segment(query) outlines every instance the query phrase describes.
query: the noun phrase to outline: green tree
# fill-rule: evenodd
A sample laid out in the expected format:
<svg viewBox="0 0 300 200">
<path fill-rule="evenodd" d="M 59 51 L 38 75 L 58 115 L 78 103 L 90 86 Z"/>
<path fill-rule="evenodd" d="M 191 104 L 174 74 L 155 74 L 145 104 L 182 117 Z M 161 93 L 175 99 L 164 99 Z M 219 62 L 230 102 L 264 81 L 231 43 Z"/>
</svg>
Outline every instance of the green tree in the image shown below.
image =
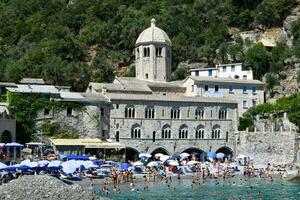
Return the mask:
<svg viewBox="0 0 300 200">
<path fill-rule="evenodd" d="M 273 90 L 275 86 L 279 84 L 279 80 L 278 79 L 275 75 L 271 73 L 267 73 L 266 76 L 266 86 L 265 86 L 268 91 L 270 92 L 271 96 L 273 96 L 273 92 L 274 94 Z"/>
<path fill-rule="evenodd" d="M 249 67 L 253 68 L 254 72 L 254 77 L 260 79 L 265 73 L 269 71 L 269 66 L 270 54 L 262 44 L 256 44 L 247 50 L 244 57 L 246 66 Z"/>
</svg>

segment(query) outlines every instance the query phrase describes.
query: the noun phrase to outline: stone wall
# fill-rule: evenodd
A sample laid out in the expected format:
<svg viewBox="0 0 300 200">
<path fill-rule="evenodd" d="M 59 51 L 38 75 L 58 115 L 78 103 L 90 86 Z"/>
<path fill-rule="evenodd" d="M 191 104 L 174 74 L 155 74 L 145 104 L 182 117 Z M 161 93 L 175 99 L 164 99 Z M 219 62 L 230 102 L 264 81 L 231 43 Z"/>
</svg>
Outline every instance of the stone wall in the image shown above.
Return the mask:
<svg viewBox="0 0 300 200">
<path fill-rule="evenodd" d="M 78 109 L 73 109 L 71 115 L 68 115 L 66 110 L 55 111 L 51 110 L 49 114 L 45 115 L 44 110 L 40 110 L 38 114 L 36 126 L 40 126 L 46 119 L 53 123 L 58 123 L 61 127 L 73 132 L 77 132 L 80 134 L 80 138 L 107 138 L 109 130 L 109 108 L 105 105 L 86 105 L 82 108 Z M 100 108 L 104 108 L 104 112 L 103 116 L 101 116 Z"/>
<path fill-rule="evenodd" d="M 283 163 L 291 163 L 297 161 L 298 144 L 297 137 L 299 137 L 298 133 L 294 131 L 283 131 L 273 132 L 269 131 L 265 132 L 250 132 L 244 131 L 246 132 L 239 132 L 237 136 L 237 150 L 236 155 L 245 155 L 253 158 L 256 164 L 276 163 L 278 164 Z"/>
</svg>

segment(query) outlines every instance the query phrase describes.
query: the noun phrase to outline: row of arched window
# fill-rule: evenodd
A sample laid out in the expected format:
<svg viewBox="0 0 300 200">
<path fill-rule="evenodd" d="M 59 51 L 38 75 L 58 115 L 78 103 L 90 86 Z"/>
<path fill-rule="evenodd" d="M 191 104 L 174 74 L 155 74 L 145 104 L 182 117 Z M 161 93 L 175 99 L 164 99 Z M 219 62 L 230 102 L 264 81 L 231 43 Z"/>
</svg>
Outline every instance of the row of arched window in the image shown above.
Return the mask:
<svg viewBox="0 0 300 200">
<path fill-rule="evenodd" d="M 156 47 L 155 49 L 155 53 L 156 57 L 162 57 L 163 53 L 163 48 L 161 47 Z M 150 47 L 144 47 L 143 50 L 143 57 L 150 57 Z M 138 47 L 136 50 L 136 57 L 139 58 L 140 56 L 140 52 Z M 167 51 L 167 55 L 169 58 L 169 51 Z"/>
<path fill-rule="evenodd" d="M 125 118 L 135 118 L 135 109 L 133 106 L 129 106 L 125 108 Z M 146 120 L 148 118 L 152 119 L 155 118 L 155 111 L 154 107 L 148 107 L 146 108 L 145 109 L 145 116 Z M 195 110 L 195 119 L 205 119 L 205 113 L 203 108 L 199 108 Z M 180 119 L 180 109 L 178 108 L 171 108 L 171 114 L 170 112 L 171 118 L 172 119 Z M 218 117 L 220 119 L 227 119 L 227 110 L 223 108 L 219 110 Z"/>
<path fill-rule="evenodd" d="M 171 127 L 168 125 L 164 125 L 161 131 L 161 138 L 164 139 L 170 139 L 171 137 Z M 195 134 L 195 139 L 202 139 L 209 138 L 208 136 L 205 135 L 205 131 L 203 126 L 201 125 L 196 129 Z M 137 124 L 133 126 L 131 130 L 131 138 L 141 138 L 141 129 L 139 125 Z M 186 125 L 182 125 L 179 130 L 178 134 L 178 138 L 181 139 L 188 139 L 188 128 Z M 215 125 L 212 130 L 211 136 L 210 138 L 213 139 L 220 139 L 221 137 L 221 132 L 220 127 L 219 125 Z"/>
</svg>

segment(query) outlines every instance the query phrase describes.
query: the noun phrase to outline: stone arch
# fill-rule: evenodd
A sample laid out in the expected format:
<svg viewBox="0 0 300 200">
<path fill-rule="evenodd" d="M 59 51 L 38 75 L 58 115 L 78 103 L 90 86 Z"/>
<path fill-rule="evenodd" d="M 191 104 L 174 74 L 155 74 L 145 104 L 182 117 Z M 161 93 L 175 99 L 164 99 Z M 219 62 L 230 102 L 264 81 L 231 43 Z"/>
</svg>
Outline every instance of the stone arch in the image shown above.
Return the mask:
<svg viewBox="0 0 300 200">
<path fill-rule="evenodd" d="M 191 147 L 189 148 L 188 148 L 182 151 L 181 153 L 185 153 L 183 152 L 191 154 L 193 153 L 196 153 L 200 155 L 200 154 L 204 152 L 203 150 L 196 147 Z"/>
<path fill-rule="evenodd" d="M 130 160 L 130 161 L 134 161 L 138 160 L 139 151 L 134 148 L 130 147 L 127 147 L 122 149 L 119 151 L 123 154 L 125 154 L 125 160 L 126 162 Z"/>
<path fill-rule="evenodd" d="M 1 138 L 0 141 L 3 143 L 8 143 L 12 142 L 12 137 L 11 133 L 7 130 L 6 130 L 1 134 Z"/>
<path fill-rule="evenodd" d="M 225 155 L 224 159 L 225 158 L 230 159 L 233 157 L 234 153 L 232 149 L 226 146 L 222 146 L 224 147 L 220 147 L 216 152 L 217 153 L 224 153 Z"/>
<path fill-rule="evenodd" d="M 152 151 L 151 155 L 153 156 L 158 153 L 161 153 L 165 155 L 170 155 L 168 151 L 165 149 L 161 147 L 158 148 Z"/>
</svg>

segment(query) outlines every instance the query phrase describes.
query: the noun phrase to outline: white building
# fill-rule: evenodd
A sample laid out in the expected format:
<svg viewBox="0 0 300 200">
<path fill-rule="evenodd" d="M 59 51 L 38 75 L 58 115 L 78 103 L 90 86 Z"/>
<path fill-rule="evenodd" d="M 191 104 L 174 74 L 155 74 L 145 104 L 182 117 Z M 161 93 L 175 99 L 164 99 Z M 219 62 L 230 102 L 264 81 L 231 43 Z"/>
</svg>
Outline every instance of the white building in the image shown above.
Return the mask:
<svg viewBox="0 0 300 200">
<path fill-rule="evenodd" d="M 238 79 L 249 80 L 253 80 L 253 74 L 252 70 L 242 70 L 242 63 L 232 63 L 230 64 L 219 64 L 212 68 L 206 68 L 192 69 L 190 70 L 192 76 L 207 77 L 214 77 L 229 78 Z"/>
</svg>

